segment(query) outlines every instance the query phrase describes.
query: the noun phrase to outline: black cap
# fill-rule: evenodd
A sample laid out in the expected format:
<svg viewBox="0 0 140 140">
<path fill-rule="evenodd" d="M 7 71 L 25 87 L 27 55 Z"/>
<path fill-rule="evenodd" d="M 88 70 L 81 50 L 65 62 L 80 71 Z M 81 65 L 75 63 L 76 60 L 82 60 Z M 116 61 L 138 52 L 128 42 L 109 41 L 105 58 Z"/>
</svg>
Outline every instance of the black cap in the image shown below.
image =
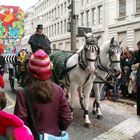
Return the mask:
<svg viewBox="0 0 140 140">
<path fill-rule="evenodd" d="M 137 45 L 140 46 L 140 41 L 139 42 L 138 40 Z"/>
<path fill-rule="evenodd" d="M 37 25 L 37 28 L 35 29 L 43 29 L 43 25 L 41 24 Z"/>
</svg>

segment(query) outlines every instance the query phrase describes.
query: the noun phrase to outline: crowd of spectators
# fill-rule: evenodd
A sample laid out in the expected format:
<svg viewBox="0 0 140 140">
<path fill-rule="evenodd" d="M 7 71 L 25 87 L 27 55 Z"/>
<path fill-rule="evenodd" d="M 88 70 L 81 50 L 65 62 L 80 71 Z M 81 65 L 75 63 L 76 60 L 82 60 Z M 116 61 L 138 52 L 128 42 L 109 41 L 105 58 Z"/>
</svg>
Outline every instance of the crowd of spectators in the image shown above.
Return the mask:
<svg viewBox="0 0 140 140">
<path fill-rule="evenodd" d="M 114 78 L 115 77 L 110 76 L 107 80 L 109 82 L 105 83 L 105 84 L 103 88 L 105 90 L 106 94 L 105 93 L 106 97 L 107 97 L 112 100 L 115 101 L 119 98 L 127 99 L 136 100 L 136 74 L 138 66 L 138 64 L 135 64 L 134 66 L 135 60 L 134 54 L 135 52 L 127 48 L 125 49 L 124 49 L 122 54 L 121 57 L 120 65 L 121 65 L 122 72 L 119 76 Z M 103 98 L 101 94 L 101 99 L 104 99 L 104 96 Z"/>
</svg>

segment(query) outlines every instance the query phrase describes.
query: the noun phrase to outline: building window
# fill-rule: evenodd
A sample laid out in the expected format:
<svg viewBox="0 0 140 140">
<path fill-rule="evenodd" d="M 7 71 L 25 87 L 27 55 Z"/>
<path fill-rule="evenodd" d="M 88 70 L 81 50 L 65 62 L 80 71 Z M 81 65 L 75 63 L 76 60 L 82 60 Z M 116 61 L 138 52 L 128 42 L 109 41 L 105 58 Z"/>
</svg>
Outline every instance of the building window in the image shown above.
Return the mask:
<svg viewBox="0 0 140 140">
<path fill-rule="evenodd" d="M 63 15 L 63 5 L 61 5 L 61 15 Z"/>
<path fill-rule="evenodd" d="M 59 26 L 59 21 L 57 24 L 58 36 L 60 31 L 58 30 L 60 29 Z"/>
<path fill-rule="evenodd" d="M 93 8 L 92 11 L 92 25 L 95 25 L 95 8 Z"/>
<path fill-rule="evenodd" d="M 56 7 L 54 10 L 54 18 L 56 18 Z"/>
<path fill-rule="evenodd" d="M 48 26 L 46 30 L 48 30 L 46 32 L 48 37 L 49 35 L 49 31 Z"/>
<path fill-rule="evenodd" d="M 52 20 L 54 17 L 54 10 L 52 10 Z"/>
<path fill-rule="evenodd" d="M 50 21 L 51 19 L 51 10 L 49 13 L 49 17 L 48 17 Z"/>
<path fill-rule="evenodd" d="M 54 36 L 53 25 L 51 26 L 52 30 L 52 38 Z"/>
<path fill-rule="evenodd" d="M 140 0 L 136 0 L 136 13 L 140 13 Z"/>
<path fill-rule="evenodd" d="M 100 6 L 98 6 L 98 23 L 101 24 L 103 19 L 103 10 L 102 5 Z"/>
<path fill-rule="evenodd" d="M 81 13 L 81 26 L 84 26 L 84 13 Z"/>
<path fill-rule="evenodd" d="M 63 21 L 61 21 L 61 35 L 63 32 Z"/>
<path fill-rule="evenodd" d="M 67 28 L 67 24 L 65 19 L 64 21 L 64 33 L 68 32 L 67 31 L 66 26 Z"/>
<path fill-rule="evenodd" d="M 67 6 L 65 1 L 64 6 L 64 14 L 66 14 Z"/>
<path fill-rule="evenodd" d="M 49 37 L 51 37 L 51 26 L 49 26 Z"/>
<path fill-rule="evenodd" d="M 126 0 L 119 0 L 119 17 L 125 17 L 126 15 Z"/>
<path fill-rule="evenodd" d="M 58 5 L 58 18 L 60 14 L 60 7 Z"/>
<path fill-rule="evenodd" d="M 89 13 L 89 9 L 87 12 L 86 10 L 86 19 L 87 27 L 91 26 L 90 25 Z"/>
<path fill-rule="evenodd" d="M 57 30 L 56 28 L 56 23 L 54 26 L 54 35 L 58 34 L 57 33 L 56 29 Z"/>
</svg>

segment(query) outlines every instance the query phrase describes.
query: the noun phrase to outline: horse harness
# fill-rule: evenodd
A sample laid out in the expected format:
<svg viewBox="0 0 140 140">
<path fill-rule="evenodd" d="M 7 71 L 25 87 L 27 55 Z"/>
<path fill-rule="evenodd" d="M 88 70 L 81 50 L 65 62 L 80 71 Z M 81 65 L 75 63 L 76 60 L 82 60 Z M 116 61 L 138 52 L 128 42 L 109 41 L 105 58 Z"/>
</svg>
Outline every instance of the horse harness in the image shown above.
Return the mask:
<svg viewBox="0 0 140 140">
<path fill-rule="evenodd" d="M 88 66 L 87 61 L 93 62 L 96 62 L 97 60 L 97 58 L 95 59 L 88 58 L 86 54 L 87 51 L 91 51 L 92 52 L 97 51 L 97 55 L 99 55 L 99 48 L 97 44 L 96 43 L 94 47 L 90 46 L 91 45 L 93 44 L 92 39 L 90 43 L 89 39 L 87 44 L 87 41 L 86 43 L 83 50 L 78 54 L 78 64 L 76 64 L 73 66 L 69 68 L 65 68 L 67 69 L 65 75 L 65 80 L 66 78 L 68 82 L 70 82 L 69 75 L 68 77 L 68 72 L 74 68 L 78 65 L 80 66 L 80 68 L 86 71 L 87 71 L 87 64 Z M 83 85 L 85 85 L 89 79 L 91 74 L 92 73 L 89 73 Z M 69 59 L 66 59 L 65 64 L 66 67 L 66 64 L 68 60 Z M 85 63 L 84 61 L 84 56 L 86 61 Z M 67 86 L 69 86 L 68 83 Z"/>
<path fill-rule="evenodd" d="M 115 63 L 120 63 L 120 61 L 116 60 L 113 61 L 111 58 L 111 56 L 115 54 L 115 53 L 119 53 L 120 52 L 121 54 L 122 50 L 118 45 L 116 48 L 116 45 L 115 47 L 113 43 L 110 47 L 109 51 L 108 52 L 109 56 L 110 66 L 109 67 L 111 68 L 108 68 L 104 67 L 101 63 L 100 57 L 98 57 L 97 62 L 97 68 L 101 70 L 101 71 L 105 71 L 107 74 L 107 75 L 104 79 L 96 73 L 94 74 L 103 82 L 95 81 L 93 82 L 96 83 L 103 83 L 107 82 L 106 79 L 110 76 L 112 72 L 114 72 L 112 69 L 112 64 Z"/>
</svg>

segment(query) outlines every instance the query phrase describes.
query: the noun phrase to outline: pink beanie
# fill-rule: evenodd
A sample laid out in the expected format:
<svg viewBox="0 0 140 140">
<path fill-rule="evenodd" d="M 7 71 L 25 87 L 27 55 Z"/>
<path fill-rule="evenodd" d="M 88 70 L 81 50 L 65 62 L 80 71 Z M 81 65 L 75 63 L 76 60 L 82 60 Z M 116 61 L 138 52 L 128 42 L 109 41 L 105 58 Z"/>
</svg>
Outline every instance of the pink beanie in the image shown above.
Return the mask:
<svg viewBox="0 0 140 140">
<path fill-rule="evenodd" d="M 47 80 L 51 78 L 52 74 L 51 66 L 51 62 L 49 57 L 43 50 L 39 50 L 37 51 L 31 55 L 30 59 L 29 60 L 28 70 L 30 74 L 37 78 L 41 80 Z"/>
</svg>

